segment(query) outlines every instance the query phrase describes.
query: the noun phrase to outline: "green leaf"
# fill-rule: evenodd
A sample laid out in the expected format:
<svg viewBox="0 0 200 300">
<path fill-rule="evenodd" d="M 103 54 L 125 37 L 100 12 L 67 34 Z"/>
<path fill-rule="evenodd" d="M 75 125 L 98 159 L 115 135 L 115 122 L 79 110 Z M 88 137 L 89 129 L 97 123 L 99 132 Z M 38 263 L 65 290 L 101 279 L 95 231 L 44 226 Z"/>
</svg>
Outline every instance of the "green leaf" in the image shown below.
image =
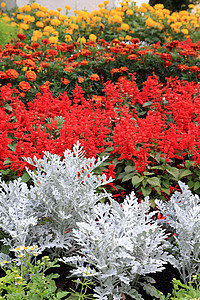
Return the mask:
<svg viewBox="0 0 200 300">
<path fill-rule="evenodd" d="M 132 182 L 133 186 L 137 185 L 138 183 L 142 182 L 143 178 L 144 177 L 134 176 L 132 178 Z"/>
<path fill-rule="evenodd" d="M 125 172 L 128 173 L 130 173 L 136 170 L 136 167 L 134 166 L 126 166 L 125 168 Z"/>
<path fill-rule="evenodd" d="M 151 178 L 150 178 L 146 181 L 152 186 L 159 186 L 160 188 L 160 181 L 158 177 L 153 177 Z"/>
<path fill-rule="evenodd" d="M 148 186 L 144 188 L 142 185 L 141 190 L 144 197 L 145 197 L 149 195 L 150 195 L 151 191 L 151 188 Z"/>
<path fill-rule="evenodd" d="M 131 172 L 133 173 L 130 173 L 126 175 L 122 178 L 122 182 L 124 182 L 130 180 L 133 176 L 134 174 L 135 176 L 135 172 Z"/>
<path fill-rule="evenodd" d="M 168 188 L 161 187 L 161 190 L 168 195 L 170 195 L 170 189 Z"/>
<path fill-rule="evenodd" d="M 8 144 L 8 148 L 13 151 L 15 152 L 16 150 L 16 146 L 11 144 Z"/>
<path fill-rule="evenodd" d="M 145 107 L 150 106 L 152 103 L 152 101 L 149 101 L 145 103 L 141 106 Z"/>
<path fill-rule="evenodd" d="M 147 176 L 150 175 L 155 175 L 153 174 L 155 173 L 151 172 L 144 171 L 143 174 Z"/>
<path fill-rule="evenodd" d="M 181 171 L 181 172 L 179 176 L 179 180 L 180 179 L 186 176 L 191 175 L 192 175 L 192 172 L 189 170 L 185 170 Z"/>
<path fill-rule="evenodd" d="M 197 180 L 194 184 L 194 191 L 198 189 L 199 187 L 200 189 L 200 182 L 198 181 Z"/>
<path fill-rule="evenodd" d="M 26 172 L 25 171 L 21 178 L 22 182 L 24 182 L 25 183 L 29 181 L 30 177 L 28 173 Z"/>
<path fill-rule="evenodd" d="M 171 167 L 166 169 L 168 173 L 169 173 L 173 176 L 176 181 L 180 180 L 179 179 L 179 169 L 178 169 L 174 167 Z"/>
</svg>

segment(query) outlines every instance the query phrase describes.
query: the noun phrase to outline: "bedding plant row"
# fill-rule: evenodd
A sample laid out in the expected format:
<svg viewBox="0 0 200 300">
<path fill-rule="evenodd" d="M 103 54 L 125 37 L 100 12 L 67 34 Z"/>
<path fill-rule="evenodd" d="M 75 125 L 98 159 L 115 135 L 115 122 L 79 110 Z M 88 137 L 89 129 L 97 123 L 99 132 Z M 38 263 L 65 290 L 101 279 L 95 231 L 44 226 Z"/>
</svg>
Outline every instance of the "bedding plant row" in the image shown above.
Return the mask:
<svg viewBox="0 0 200 300">
<path fill-rule="evenodd" d="M 97 280 L 103 289 L 109 281 L 110 288 L 103 297 L 98 287 L 94 289 L 96 293 L 96 299 L 122 299 L 129 294 L 134 299 L 140 299 L 137 290 L 131 293 L 127 286 L 129 281 L 136 287 L 140 276 L 146 272 L 147 265 L 141 259 L 139 264 L 144 264 L 144 270 L 139 272 L 137 261 L 134 271 L 124 262 L 127 270 L 126 276 L 113 269 L 119 262 L 115 261 L 112 266 L 111 257 L 107 257 L 111 270 L 105 273 L 99 246 L 105 238 L 104 226 L 116 227 L 113 215 L 129 220 L 142 217 L 142 233 L 136 230 L 138 242 L 147 251 L 142 241 L 144 236 L 154 239 L 146 228 L 157 220 L 166 220 L 167 231 L 169 235 L 165 237 L 173 246 L 170 251 L 174 253 L 175 245 L 188 251 L 187 269 L 183 268 L 185 261 L 174 265 L 179 271 L 178 276 L 185 284 L 184 288 L 194 294 L 189 282 L 199 269 L 193 259 L 193 247 L 199 247 L 192 239 L 199 239 L 196 231 L 198 220 L 192 223 L 197 216 L 192 214 L 198 207 L 198 197 L 193 199 L 190 193 L 179 180 L 185 182 L 193 192 L 200 195 L 200 157 L 199 152 L 200 130 L 199 81 L 200 75 L 199 54 L 200 44 L 198 40 L 199 12 L 192 13 L 192 4 L 187 11 L 173 13 L 165 9 L 163 5 L 150 6 L 144 3 L 140 8 L 125 0 L 118 8 L 108 9 L 108 0 L 99 5 L 99 10 L 91 13 L 75 11 L 75 16 L 62 15 L 59 8 L 55 13 L 36 3 L 24 6 L 13 13 L 2 14 L 2 18 L 20 31 L 0 51 L 0 135 L 1 201 L 3 209 L 1 215 L 4 240 L 2 248 L 6 252 L 14 251 L 18 259 L 24 257 L 22 264 L 34 272 L 41 272 L 42 265 L 56 267 L 56 262 L 51 264 L 47 258 L 43 257 L 44 263 L 36 260 L 33 267 L 32 252 L 41 255 L 50 249 L 59 257 L 63 257 L 66 249 L 78 250 L 80 255 L 85 258 L 86 267 L 77 261 L 77 256 L 69 258 L 61 262 L 79 265 L 77 275 L 92 273 L 93 259 L 100 258 Z M 18 284 L 18 277 L 29 280 L 27 273 L 14 267 L 12 280 L 7 269 L 9 258 L 1 256 L 7 277 L 3 277 L 2 285 L 7 293 L 15 292 L 16 285 L 21 297 L 33 297 L 31 288 L 41 290 L 48 289 L 43 298 L 60 299 L 68 294 L 57 293 L 51 275 L 46 281 L 34 275 L 31 280 Z M 156 198 L 165 201 L 171 199 L 176 207 L 178 192 L 182 187 L 183 199 L 192 199 L 190 215 L 185 218 L 180 217 L 186 213 L 181 205 L 181 213 L 176 212 L 174 216 L 182 221 L 180 228 L 175 226 L 172 217 L 168 225 L 168 215 L 165 208 L 159 203 L 160 212 L 156 210 L 158 205 Z M 79 185 L 74 186 L 73 194 L 77 191 L 78 199 L 68 197 L 69 203 L 61 203 L 65 182 L 56 172 L 66 173 L 73 183 Z M 96 200 L 91 205 L 91 220 L 84 212 L 84 205 L 90 207 L 85 203 L 87 182 L 90 187 L 94 185 L 98 195 L 89 193 Z M 75 145 L 79 139 L 89 163 L 83 166 L 82 155 L 76 157 L 77 169 L 72 165 L 70 150 L 74 146 L 74 154 L 79 153 Z M 191 236 L 191 243 L 188 249 L 180 238 L 184 228 L 189 228 L 185 235 Z M 165 299 L 159 292 L 143 282 L 147 293 Z M 4 205 L 5 199 L 16 208 L 19 202 L 19 215 Z M 127 214 L 139 202 L 143 203 L 138 208 L 138 217 Z M 108 247 L 104 253 L 118 253 L 115 248 L 104 240 L 104 244 Z M 41 162 L 45 150 L 55 155 Z M 26 218 L 24 212 L 30 206 L 36 217 L 30 218 L 28 210 Z M 127 234 L 126 239 L 130 244 L 126 250 L 134 249 L 131 238 Z M 72 215 L 63 215 L 73 202 Z M 130 195 L 124 201 L 125 195 L 134 190 L 138 199 Z M 95 230 L 102 233 L 102 238 L 94 231 L 88 232 L 89 224 Z M 82 283 L 88 288 L 92 283 L 86 280 L 87 275 Z M 147 212 L 147 205 L 152 219 L 143 218 Z M 49 179 L 47 191 L 42 183 L 45 179 Z M 102 184 L 113 195 L 104 194 Z M 30 246 L 29 242 L 38 244 L 39 250 Z M 174 289 L 182 285 L 179 281 L 174 281 Z M 22 221 L 23 216 L 24 231 L 17 227 Z M 6 280 L 14 282 L 9 291 Z M 84 243 L 92 247 L 84 253 Z M 61 164 L 68 163 L 67 156 L 70 164 L 60 169 Z M 106 203 L 98 206 L 97 198 Z M 40 172 L 40 166 L 51 168 Z M 125 225 L 121 230 L 131 234 Z M 53 171 L 53 162 L 60 161 Z M 195 277 L 198 290 L 199 276 Z M 97 182 L 88 183 L 95 178 L 99 178 Z M 119 287 L 118 295 L 115 288 L 117 282 Z M 119 233 L 118 242 L 123 244 Z M 95 225 L 96 219 L 103 220 Z M 92 235 L 96 235 L 95 239 L 89 240 Z M 95 158 L 98 162 L 94 169 Z M 79 186 L 85 190 L 79 192 Z M 24 296 L 23 291 L 30 291 Z M 170 197 L 174 191 L 176 196 Z M 22 239 L 18 239 L 20 231 Z M 71 240 L 67 246 L 69 236 Z"/>
</svg>

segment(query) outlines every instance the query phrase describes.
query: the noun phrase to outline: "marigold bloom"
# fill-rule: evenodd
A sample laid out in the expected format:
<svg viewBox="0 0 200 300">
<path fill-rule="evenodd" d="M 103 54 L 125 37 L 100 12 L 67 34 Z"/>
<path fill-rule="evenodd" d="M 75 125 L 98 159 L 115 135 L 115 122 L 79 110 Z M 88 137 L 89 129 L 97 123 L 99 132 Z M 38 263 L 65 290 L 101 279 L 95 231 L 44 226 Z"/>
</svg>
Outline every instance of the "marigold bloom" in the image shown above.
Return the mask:
<svg viewBox="0 0 200 300">
<path fill-rule="evenodd" d="M 80 77 L 79 76 L 78 81 L 79 83 L 83 83 L 84 82 L 84 78 Z"/>
<path fill-rule="evenodd" d="M 32 9 L 38 9 L 39 8 L 39 4 L 35 3 L 33 3 L 30 5 Z"/>
<path fill-rule="evenodd" d="M 6 77 L 9 79 L 14 79 L 18 78 L 19 74 L 16 70 L 12 69 L 8 69 L 5 73 L 6 73 Z"/>
<path fill-rule="evenodd" d="M 17 37 L 21 40 L 25 40 L 26 38 L 27 37 L 23 34 L 17 34 Z"/>
<path fill-rule="evenodd" d="M 1 2 L 1 6 L 3 9 L 6 5 L 6 3 L 5 2 Z"/>
<path fill-rule="evenodd" d="M 50 23 L 52 24 L 50 25 L 58 26 L 62 23 L 57 19 L 52 19 Z"/>
<path fill-rule="evenodd" d="M 191 66 L 190 69 L 192 72 L 200 72 L 200 68 L 197 66 Z"/>
<path fill-rule="evenodd" d="M 68 85 L 70 82 L 70 81 L 64 78 L 63 80 L 62 78 L 62 82 L 64 85 Z"/>
<path fill-rule="evenodd" d="M 179 64 L 177 67 L 181 72 L 184 71 L 188 70 L 189 68 L 189 66 L 187 65 L 183 65 Z"/>
<path fill-rule="evenodd" d="M 90 34 L 89 39 L 90 41 L 94 41 L 94 43 L 97 39 L 97 36 L 93 34 Z"/>
<path fill-rule="evenodd" d="M 121 29 L 125 31 L 128 31 L 129 29 L 129 25 L 125 23 L 122 23 L 121 25 Z"/>
<path fill-rule="evenodd" d="M 90 76 L 90 80 L 95 81 L 99 81 L 100 79 L 99 75 L 97 74 L 93 74 Z"/>
<path fill-rule="evenodd" d="M 27 71 L 25 75 L 25 79 L 26 78 L 31 81 L 35 81 L 37 77 L 36 73 L 33 71 Z"/>
<path fill-rule="evenodd" d="M 27 92 L 31 89 L 31 87 L 29 83 L 24 81 L 21 81 L 18 86 L 22 91 Z"/>
<path fill-rule="evenodd" d="M 70 35 L 68 34 L 69 35 L 65 35 L 65 41 L 68 42 L 72 41 L 72 39 Z"/>
<path fill-rule="evenodd" d="M 83 65 L 88 65 L 89 62 L 86 60 L 82 60 L 79 64 L 85 66 Z"/>
<path fill-rule="evenodd" d="M 49 10 L 45 7 L 43 6 L 42 5 L 41 7 L 40 5 L 39 10 L 45 13 Z"/>
<path fill-rule="evenodd" d="M 65 5 L 65 9 L 67 10 L 71 10 L 71 7 L 67 5 Z"/>
<path fill-rule="evenodd" d="M 21 29 L 26 30 L 30 29 L 29 28 L 29 25 L 27 24 L 21 24 L 19 25 Z"/>
</svg>

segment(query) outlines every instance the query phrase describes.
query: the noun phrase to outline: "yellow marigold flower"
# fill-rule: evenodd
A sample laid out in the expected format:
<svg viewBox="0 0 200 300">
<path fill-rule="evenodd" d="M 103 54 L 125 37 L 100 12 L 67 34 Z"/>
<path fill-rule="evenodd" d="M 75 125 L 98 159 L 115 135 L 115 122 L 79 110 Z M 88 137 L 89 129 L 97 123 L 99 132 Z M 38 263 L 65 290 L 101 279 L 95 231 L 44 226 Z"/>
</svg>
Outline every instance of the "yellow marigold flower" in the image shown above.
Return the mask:
<svg viewBox="0 0 200 300">
<path fill-rule="evenodd" d="M 133 40 L 132 39 L 132 36 L 128 35 L 126 35 L 125 39 L 129 41 Z"/>
<path fill-rule="evenodd" d="M 73 33 L 73 29 L 68 29 L 64 32 L 67 34 L 72 35 Z"/>
<path fill-rule="evenodd" d="M 129 25 L 125 23 L 122 23 L 121 25 L 121 29 L 125 31 L 128 31 L 129 29 Z"/>
<path fill-rule="evenodd" d="M 6 5 L 6 3 L 5 2 L 1 2 L 1 6 L 3 9 Z"/>
<path fill-rule="evenodd" d="M 49 10 L 45 7 L 43 6 L 42 5 L 41 7 L 40 5 L 39 10 L 45 13 Z"/>
<path fill-rule="evenodd" d="M 122 18 L 118 15 L 114 15 L 113 18 L 113 22 L 116 23 L 122 23 Z"/>
<path fill-rule="evenodd" d="M 72 41 L 72 39 L 70 35 L 65 35 L 65 41 L 68 42 Z"/>
<path fill-rule="evenodd" d="M 54 37 L 53 36 L 49 37 L 49 39 L 50 43 L 57 44 L 58 40 L 58 37 Z"/>
<path fill-rule="evenodd" d="M 37 11 L 36 14 L 37 17 L 39 17 L 43 18 L 45 14 L 43 14 L 45 13 L 41 11 Z"/>
<path fill-rule="evenodd" d="M 155 23 L 155 21 L 154 21 L 149 17 L 150 18 L 146 19 L 146 25 L 150 27 L 153 27 Z"/>
<path fill-rule="evenodd" d="M 194 4 L 190 4 L 187 6 L 191 9 L 192 9 L 196 6 Z"/>
<path fill-rule="evenodd" d="M 80 43 L 84 44 L 86 43 L 86 39 L 83 37 L 79 38 L 78 38 L 77 42 L 82 42 Z"/>
<path fill-rule="evenodd" d="M 93 34 L 90 34 L 89 39 L 90 41 L 94 41 L 94 43 L 97 39 L 97 36 Z"/>
<path fill-rule="evenodd" d="M 24 17 L 24 22 L 28 22 L 26 23 L 30 22 L 34 22 L 35 21 L 35 17 L 34 16 L 26 15 Z"/>
<path fill-rule="evenodd" d="M 21 20 L 25 17 L 21 14 L 17 14 L 17 19 L 19 20 Z"/>
<path fill-rule="evenodd" d="M 156 4 L 155 6 L 154 4 L 154 9 L 159 10 L 164 9 L 164 5 L 162 4 Z"/>
<path fill-rule="evenodd" d="M 36 26 L 41 28 L 45 27 L 44 26 L 43 22 L 38 21 L 37 23 L 36 21 Z"/>
<path fill-rule="evenodd" d="M 26 30 L 30 29 L 29 28 L 29 25 L 25 24 L 21 24 L 19 25 L 21 29 Z"/>
<path fill-rule="evenodd" d="M 21 11 L 24 12 L 30 12 L 31 10 L 31 6 L 29 5 L 23 5 L 25 6 L 21 7 Z"/>
<path fill-rule="evenodd" d="M 62 8 L 58 7 L 57 10 L 57 11 L 61 12 L 59 11 L 62 11 Z"/>
<path fill-rule="evenodd" d="M 77 29 L 78 29 L 78 25 L 76 24 L 71 24 L 70 26 L 72 30 Z"/>
<path fill-rule="evenodd" d="M 103 8 L 104 6 L 105 5 L 100 3 L 98 6 L 99 8 Z"/>
<path fill-rule="evenodd" d="M 30 5 L 32 9 L 38 9 L 39 8 L 39 4 L 35 3 L 33 3 Z"/>
<path fill-rule="evenodd" d="M 106 0 L 102 3 L 105 5 L 108 5 L 110 2 L 107 0 Z"/>
<path fill-rule="evenodd" d="M 51 26 L 45 26 L 44 31 L 51 32 L 51 33 L 55 31 L 55 29 Z"/>
<path fill-rule="evenodd" d="M 65 5 L 65 9 L 67 10 L 71 10 L 71 7 L 67 5 Z"/>
<path fill-rule="evenodd" d="M 189 34 L 188 33 L 188 30 L 186 29 L 182 29 L 181 32 L 185 35 Z"/>
<path fill-rule="evenodd" d="M 59 18 L 60 19 L 58 20 L 63 21 L 67 20 L 68 17 L 65 15 L 61 15 L 60 13 Z"/>
<path fill-rule="evenodd" d="M 126 14 L 129 15 L 133 15 L 133 11 L 131 9 L 127 9 Z"/>
<path fill-rule="evenodd" d="M 141 6 L 138 10 L 138 12 L 146 13 L 147 11 L 147 9 L 146 8 Z"/>
<path fill-rule="evenodd" d="M 33 36 L 36 36 L 40 38 L 42 37 L 42 32 L 38 30 L 36 30 L 33 32 Z"/>
<path fill-rule="evenodd" d="M 50 25 L 58 26 L 62 23 L 57 19 L 52 19 L 50 23 L 52 24 Z"/>
</svg>

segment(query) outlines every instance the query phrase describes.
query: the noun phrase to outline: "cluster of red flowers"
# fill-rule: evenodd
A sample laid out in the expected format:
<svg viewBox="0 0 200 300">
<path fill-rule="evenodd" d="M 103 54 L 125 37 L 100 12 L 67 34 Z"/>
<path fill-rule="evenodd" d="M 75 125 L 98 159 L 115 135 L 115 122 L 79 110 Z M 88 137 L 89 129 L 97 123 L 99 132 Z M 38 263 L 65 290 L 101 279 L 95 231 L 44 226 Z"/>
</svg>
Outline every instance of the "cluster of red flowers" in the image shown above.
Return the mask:
<svg viewBox="0 0 200 300">
<path fill-rule="evenodd" d="M 181 79 L 192 81 L 200 79 L 199 52 L 200 44 L 195 44 L 189 39 L 185 42 L 173 41 L 162 47 L 158 43 L 150 46 L 143 46 L 138 39 L 134 39 L 128 44 L 115 39 L 110 43 L 98 39 L 96 43 L 91 41 L 84 44 L 82 49 L 79 43 L 69 45 L 62 43 L 56 46 L 51 44 L 48 39 L 42 39 L 40 43 L 33 43 L 24 46 L 23 41 L 26 37 L 20 34 L 18 36 L 19 40 L 13 40 L 13 44 L 6 45 L 5 49 L 0 51 L 0 65 L 3 69 L 0 72 L 0 84 L 4 85 L 11 82 L 13 87 L 19 88 L 22 92 L 22 96 L 29 91 L 32 98 L 39 90 L 38 86 L 45 85 L 48 73 L 48 79 L 52 84 L 50 87 L 52 91 L 58 90 L 62 92 L 67 91 L 71 93 L 74 88 L 76 83 L 82 84 L 84 91 L 91 96 L 95 91 L 100 92 L 103 86 L 102 83 L 111 80 L 115 83 L 122 74 L 128 78 L 130 73 L 137 71 L 137 79 L 141 89 L 143 79 L 152 74 L 152 68 L 156 67 L 155 72 L 164 83 L 163 66 L 167 76 L 177 76 Z"/>
<path fill-rule="evenodd" d="M 33 100 L 25 104 L 20 100 L 18 95 L 19 91 L 11 88 L 11 84 L 1 87 L 0 110 L 0 136 L 1 140 L 0 151 L 0 168 L 11 168 L 22 171 L 26 164 L 22 158 L 35 155 L 39 157 L 43 155 L 43 151 L 48 151 L 61 155 L 65 149 L 70 148 L 79 139 L 84 147 L 87 156 L 94 156 L 103 151 L 108 146 L 112 145 L 114 149 L 110 154 L 123 159 L 132 160 L 138 171 L 143 172 L 152 162 L 152 157 L 158 153 L 168 161 L 172 159 L 178 159 L 183 162 L 188 159 L 200 164 L 200 97 L 198 84 L 194 83 L 183 82 L 169 78 L 166 86 L 160 84 L 156 76 L 149 77 L 143 86 L 142 92 L 138 89 L 134 75 L 130 81 L 122 77 L 117 83 L 107 82 L 100 98 L 94 95 L 91 99 L 84 97 L 84 93 L 81 87 L 77 85 L 73 92 L 73 97 L 69 98 L 66 92 L 55 98 L 48 89 L 48 83 L 42 87 L 42 94 L 38 93 Z M 145 117 L 140 115 L 142 109 L 146 113 Z M 107 171 L 113 173 L 113 168 L 108 167 Z"/>
</svg>

